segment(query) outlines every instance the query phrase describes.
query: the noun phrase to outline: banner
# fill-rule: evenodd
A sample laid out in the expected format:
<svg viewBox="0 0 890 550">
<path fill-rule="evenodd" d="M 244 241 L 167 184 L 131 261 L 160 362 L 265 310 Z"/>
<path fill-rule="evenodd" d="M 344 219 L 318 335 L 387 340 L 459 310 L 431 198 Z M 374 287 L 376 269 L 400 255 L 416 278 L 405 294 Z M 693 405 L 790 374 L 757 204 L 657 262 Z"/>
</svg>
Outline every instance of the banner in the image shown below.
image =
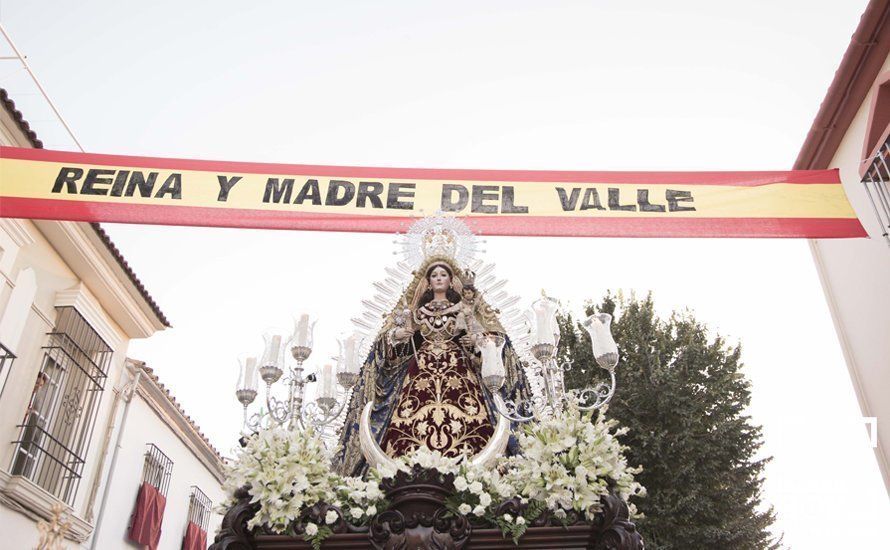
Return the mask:
<svg viewBox="0 0 890 550">
<path fill-rule="evenodd" d="M 837 170 L 753 172 L 613 172 L 417 169 L 319 166 L 169 159 L 75 153 L 0 146 L 0 217 L 127 223 L 339 231 L 388 232 L 403 231 L 412 218 L 442 212 L 470 218 L 473 229 L 491 235 L 625 237 L 791 237 L 822 238 L 867 236 L 845 196 Z"/>
</svg>

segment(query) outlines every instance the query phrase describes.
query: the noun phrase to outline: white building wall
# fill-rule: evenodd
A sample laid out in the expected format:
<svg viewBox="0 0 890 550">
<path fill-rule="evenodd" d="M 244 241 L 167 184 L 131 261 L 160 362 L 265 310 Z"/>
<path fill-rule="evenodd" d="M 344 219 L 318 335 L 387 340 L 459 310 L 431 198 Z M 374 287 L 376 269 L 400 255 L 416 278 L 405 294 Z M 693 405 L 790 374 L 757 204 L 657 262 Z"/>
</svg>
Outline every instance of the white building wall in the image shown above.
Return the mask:
<svg viewBox="0 0 890 550">
<path fill-rule="evenodd" d="M 113 350 L 86 450 L 81 480 L 69 510 L 73 537 L 64 544 L 69 550 L 90 548 L 124 408 L 124 401 L 118 398 L 131 376 L 125 361 L 129 338 L 145 338 L 163 327 L 163 321 L 148 301 L 140 296 L 129 276 L 88 223 L 0 219 L 0 340 L 17 358 L 0 371 L 0 525 L 3 531 L 0 549 L 35 549 L 39 540 L 38 522 L 48 517 L 50 508 L 59 500 L 24 477 L 10 475 L 19 433 L 43 359 L 47 336 L 55 324 L 58 306 L 73 306 Z M 156 392 L 135 394 L 122 442 L 96 547 L 104 550 L 134 547 L 124 540 L 141 478 L 146 443 L 153 442 L 174 461 L 160 549 L 180 549 L 187 519 L 190 487 L 195 484 L 217 505 L 222 499 L 218 458 L 153 379 L 144 381 Z M 32 146 L 9 111 L 0 105 L 0 144 L 22 147 Z M 208 533 L 212 536 L 222 518 L 212 513 Z M 170 416 L 159 416 L 158 409 L 166 411 Z"/>
<path fill-rule="evenodd" d="M 859 170 L 872 95 L 868 95 L 858 111 L 831 162 L 830 167 L 839 169 L 845 191 L 861 222 L 870 235 L 871 239 L 811 240 L 811 247 L 862 412 L 864 417 L 877 417 L 878 429 L 876 455 L 888 492 L 890 492 L 890 247 L 881 234 L 873 208 L 862 185 Z M 881 73 L 890 70 L 890 59 L 884 63 Z"/>
<path fill-rule="evenodd" d="M 185 532 L 191 486 L 196 485 L 211 499 L 214 509 L 220 504 L 224 497 L 220 482 L 195 455 L 186 443 L 178 437 L 138 392 L 132 402 L 123 436 L 104 516 L 98 533 L 97 548 L 102 549 L 140 548 L 128 541 L 126 535 L 142 477 L 145 452 L 149 443 L 153 443 L 173 461 L 173 466 L 162 527 L 162 533 L 159 550 L 180 550 Z M 221 523 L 222 516 L 214 512 L 210 517 L 208 532 L 208 544 Z"/>
<path fill-rule="evenodd" d="M 18 341 L 1 342 L 17 355 L 15 361 L 0 374 L 3 389 L 0 398 L 0 490 L 12 467 L 16 446 L 12 442 L 18 439 L 20 425 L 24 417 L 44 355 L 42 348 L 47 342 L 47 333 L 52 330 L 56 316 L 56 304 L 59 293 L 79 288 L 81 282 L 60 257 L 31 221 L 25 220 L 1 220 L 0 231 L 6 243 L 12 242 L 11 230 L 28 236 L 29 243 L 16 249 L 4 248 L 3 256 L 14 253 L 15 257 L 0 274 L 0 305 L 0 324 L 17 327 Z M 90 489 L 96 478 L 101 435 L 109 419 L 112 401 L 112 388 L 121 378 L 124 368 L 128 339 L 120 328 L 90 296 L 95 312 L 107 330 L 102 335 L 114 351 L 105 381 L 103 394 L 98 404 L 93 433 L 85 455 L 85 464 L 72 509 L 75 515 L 89 524 Z M 10 309 L 10 299 L 20 275 L 26 269 L 31 269 L 37 284 L 32 300 L 18 303 L 21 308 Z M 10 548 L 34 548 L 39 537 L 35 521 L 27 521 L 21 529 L 9 530 L 6 541 Z M 7 525 L 22 523 L 23 516 L 6 506 L 0 506 L 0 524 Z M 89 288 L 81 287 L 80 291 L 89 296 Z M 85 315 L 95 329 L 95 319 Z"/>
</svg>

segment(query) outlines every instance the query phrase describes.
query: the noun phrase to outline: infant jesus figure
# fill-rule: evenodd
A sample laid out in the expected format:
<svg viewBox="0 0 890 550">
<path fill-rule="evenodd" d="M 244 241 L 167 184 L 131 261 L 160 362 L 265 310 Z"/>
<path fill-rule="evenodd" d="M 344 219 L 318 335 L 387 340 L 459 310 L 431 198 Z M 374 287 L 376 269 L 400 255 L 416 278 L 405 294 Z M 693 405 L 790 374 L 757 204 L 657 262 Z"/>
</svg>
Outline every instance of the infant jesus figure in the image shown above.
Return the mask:
<svg viewBox="0 0 890 550">
<path fill-rule="evenodd" d="M 461 299 L 459 311 L 455 321 L 457 331 L 463 331 L 472 338 L 473 342 L 485 331 L 476 317 L 476 310 L 478 303 L 478 292 L 472 284 L 465 284 L 462 289 L 461 294 Z"/>
</svg>

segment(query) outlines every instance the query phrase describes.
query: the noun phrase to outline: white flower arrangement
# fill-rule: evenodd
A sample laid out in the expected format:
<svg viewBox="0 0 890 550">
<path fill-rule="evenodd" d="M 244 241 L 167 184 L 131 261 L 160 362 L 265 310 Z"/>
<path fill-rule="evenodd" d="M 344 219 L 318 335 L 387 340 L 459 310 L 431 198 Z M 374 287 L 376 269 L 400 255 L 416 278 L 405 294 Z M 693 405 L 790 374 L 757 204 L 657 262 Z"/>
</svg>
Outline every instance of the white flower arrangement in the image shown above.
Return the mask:
<svg viewBox="0 0 890 550">
<path fill-rule="evenodd" d="M 601 499 L 612 491 L 626 502 L 631 496 L 644 496 L 645 490 L 633 477 L 642 470 L 628 466 L 624 456 L 625 446 L 621 445 L 616 437 L 626 433 L 626 428 L 616 429 L 617 421 L 605 418 L 605 408 L 598 415 L 584 414 L 570 403 L 562 415 L 527 426 L 517 437 L 523 454 L 502 460 L 499 467 L 503 474 L 503 482 L 514 488 L 517 496 L 532 501 L 541 501 L 554 514 L 574 510 L 590 521 L 601 509 Z"/>
<path fill-rule="evenodd" d="M 603 411 L 596 415 L 583 413 L 571 402 L 560 415 L 526 426 L 517 436 L 521 451 L 520 455 L 500 459 L 495 467 L 486 469 L 470 466 L 468 462 L 460 463 L 453 484 L 456 492 L 446 503 L 451 512 L 484 519 L 499 526 L 505 534 L 518 540 L 534 520 L 545 510 L 549 510 L 554 518 L 566 522 L 570 510 L 591 521 L 601 509 L 601 499 L 612 491 L 624 500 L 645 494 L 644 488 L 633 479 L 640 469 L 629 467 L 623 454 L 625 450 L 616 437 L 627 432 L 623 429 L 616 429 L 617 421 L 606 419 Z M 498 504 L 515 497 L 524 506 L 522 515 L 496 514 Z"/>
<path fill-rule="evenodd" d="M 228 465 L 224 487 L 232 500 L 236 489 L 247 486 L 252 502 L 261 504 L 259 510 L 248 522 L 248 528 L 265 525 L 273 532 L 284 533 L 296 523 L 304 511 L 319 503 L 326 503 L 340 509 L 348 522 L 354 525 L 364 525 L 379 511 L 387 507 L 376 477 L 365 479 L 339 476 L 331 469 L 331 456 L 321 439 L 310 428 L 305 431 L 276 429 L 262 431 L 249 438 L 236 460 Z M 333 533 L 331 526 L 341 518 L 337 511 L 330 508 L 325 514 L 323 525 L 308 520 L 303 527 L 304 539 L 312 543 L 313 548 L 320 548 L 322 541 Z"/>
<path fill-rule="evenodd" d="M 300 520 L 301 514 L 319 502 L 335 506 L 321 517 L 303 524 L 304 539 L 318 549 L 340 519 L 354 525 L 364 525 L 387 506 L 380 482 L 393 478 L 401 471 L 410 473 L 415 467 L 438 472 L 443 483 L 450 479 L 455 491 L 445 502 L 451 513 L 468 516 L 477 521 L 496 525 L 516 542 L 533 522 L 547 509 L 559 521 L 567 522 L 571 511 L 591 521 L 601 509 L 601 499 L 612 491 L 624 500 L 645 494 L 643 487 L 633 479 L 640 469 L 629 467 L 623 455 L 625 450 L 616 437 L 626 433 L 625 429 L 615 429 L 617 421 L 605 419 L 604 410 L 594 416 L 585 414 L 571 404 L 560 415 L 525 427 L 517 436 L 521 451 L 520 455 L 502 458 L 491 468 L 475 466 L 463 458 L 449 458 L 436 451 L 423 448 L 395 460 L 393 465 L 370 470 L 367 479 L 339 476 L 332 471 L 329 454 L 320 438 L 311 431 L 270 430 L 261 432 L 250 438 L 235 462 L 229 465 L 225 487 L 231 496 L 236 489 L 247 486 L 252 501 L 260 504 L 259 512 L 248 522 L 249 529 L 264 524 L 274 532 L 283 533 Z M 498 506 L 509 499 L 518 499 L 521 511 L 497 515 Z"/>
</svg>

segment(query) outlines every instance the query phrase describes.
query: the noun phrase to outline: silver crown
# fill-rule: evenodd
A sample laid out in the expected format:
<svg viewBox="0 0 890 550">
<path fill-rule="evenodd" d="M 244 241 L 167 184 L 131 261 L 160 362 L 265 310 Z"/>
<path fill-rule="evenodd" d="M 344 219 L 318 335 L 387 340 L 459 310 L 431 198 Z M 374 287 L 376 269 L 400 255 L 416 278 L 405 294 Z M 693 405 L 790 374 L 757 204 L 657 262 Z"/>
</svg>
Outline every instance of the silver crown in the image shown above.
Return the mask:
<svg viewBox="0 0 890 550">
<path fill-rule="evenodd" d="M 445 256 L 453 258 L 461 265 L 469 265 L 479 250 L 479 243 L 476 237 L 465 222 L 455 217 L 448 217 L 439 213 L 435 216 L 422 218 L 413 223 L 404 235 L 399 235 L 400 239 L 396 241 L 400 248 L 406 262 L 413 267 L 417 267 L 428 258 L 435 256 Z"/>
</svg>

